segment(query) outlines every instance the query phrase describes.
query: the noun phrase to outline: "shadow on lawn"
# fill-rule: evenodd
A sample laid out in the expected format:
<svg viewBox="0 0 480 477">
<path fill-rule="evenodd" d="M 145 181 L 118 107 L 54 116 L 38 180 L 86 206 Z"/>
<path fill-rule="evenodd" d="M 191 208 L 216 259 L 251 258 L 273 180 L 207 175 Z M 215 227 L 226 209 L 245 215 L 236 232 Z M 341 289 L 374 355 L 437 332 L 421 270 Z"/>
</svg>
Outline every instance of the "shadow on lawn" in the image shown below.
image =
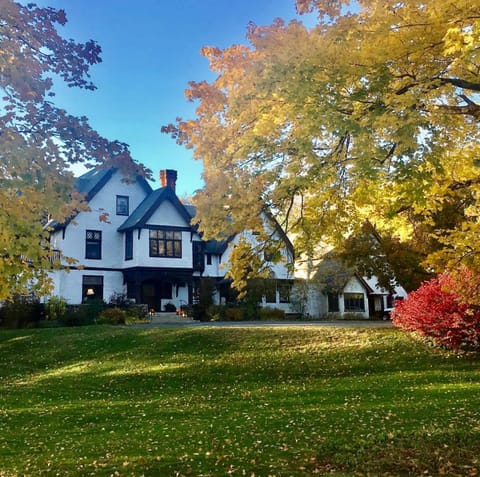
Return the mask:
<svg viewBox="0 0 480 477">
<path fill-rule="evenodd" d="M 421 390 L 422 386 L 428 395 L 444 386 L 451 390 L 454 385 L 477 392 L 480 380 L 479 359 L 459 359 L 454 355 L 431 350 L 409 340 L 395 330 L 365 331 L 370 341 L 365 341 L 364 332 L 345 330 L 338 334 L 329 330 L 297 330 L 293 333 L 283 330 L 218 329 L 130 330 L 108 327 L 90 327 L 77 332 L 71 329 L 34 331 L 3 336 L 0 342 L 0 374 L 3 379 L 19 386 L 19 391 L 32 393 L 45 387 L 55 395 L 55 389 L 69 389 L 83 397 L 109 395 L 114 388 L 116 399 L 129 398 L 137 390 L 145 399 L 178 394 L 178 392 L 200 393 L 206 387 L 244 386 L 251 392 L 266 385 L 297 386 L 317 380 L 328 382 L 324 388 L 334 387 L 338 393 L 362 387 L 362 383 L 377 384 L 384 394 L 390 392 L 397 395 L 400 387 Z M 2 357 L 16 356 L 15 364 L 2 362 Z"/>
<path fill-rule="evenodd" d="M 198 452 L 199 441 L 213 443 L 212 458 L 204 452 L 196 460 L 199 472 L 208 460 L 225 475 L 228 468 L 216 458 L 228 452 L 229 460 L 257 459 L 255 471 L 267 473 L 269 465 L 283 457 L 287 475 L 310 475 L 314 473 L 363 469 L 371 474 L 389 472 L 396 475 L 439 471 L 440 465 L 446 465 L 452 442 L 462 446 L 463 465 L 470 465 L 474 448 L 478 449 L 480 426 L 480 360 L 479 356 L 463 357 L 429 349 L 396 330 L 314 329 L 131 329 L 107 327 L 6 332 L 0 336 L 0 401 L 5 412 L 1 424 L 0 447 L 9 440 L 11 460 L 26 438 L 33 440 L 36 447 L 28 448 L 28 454 L 42 456 L 45 448 L 52 454 L 60 432 L 65 459 L 74 459 L 76 453 L 97 457 L 99 444 L 128 457 L 137 474 L 142 469 L 173 475 L 173 471 L 187 472 L 189 464 L 180 462 L 181 456 Z M 104 473 L 118 465 L 107 458 L 92 457 L 90 461 L 105 464 Z M 163 450 L 153 455 L 141 454 L 150 440 Z M 256 448 L 263 450 L 265 457 L 257 458 Z"/>
</svg>

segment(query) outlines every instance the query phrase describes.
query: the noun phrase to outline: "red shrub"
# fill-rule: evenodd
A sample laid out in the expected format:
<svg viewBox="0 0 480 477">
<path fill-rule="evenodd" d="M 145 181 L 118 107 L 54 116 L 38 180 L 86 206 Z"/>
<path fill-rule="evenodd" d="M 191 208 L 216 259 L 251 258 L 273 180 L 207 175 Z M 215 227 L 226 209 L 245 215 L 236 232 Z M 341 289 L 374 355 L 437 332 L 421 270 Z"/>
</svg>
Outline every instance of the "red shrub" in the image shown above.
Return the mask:
<svg viewBox="0 0 480 477">
<path fill-rule="evenodd" d="M 429 281 L 423 283 L 418 290 L 410 294 L 406 300 L 398 303 L 392 314 L 392 321 L 394 325 L 405 330 L 414 331 L 424 336 L 431 338 L 438 344 L 454 349 L 461 347 L 480 348 L 480 310 L 478 306 L 465 302 L 460 291 L 463 286 L 468 287 L 468 282 L 473 279 L 471 274 L 467 273 L 463 275 L 464 282 L 458 283 L 459 275 L 444 273 Z"/>
</svg>

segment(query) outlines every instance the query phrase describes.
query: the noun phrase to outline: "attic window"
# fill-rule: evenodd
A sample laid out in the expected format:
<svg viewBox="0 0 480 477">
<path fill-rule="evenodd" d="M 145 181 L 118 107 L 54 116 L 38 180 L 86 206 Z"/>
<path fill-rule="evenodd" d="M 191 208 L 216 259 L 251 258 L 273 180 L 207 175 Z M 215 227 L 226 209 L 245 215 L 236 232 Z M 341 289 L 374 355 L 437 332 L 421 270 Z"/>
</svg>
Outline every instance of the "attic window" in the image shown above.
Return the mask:
<svg viewBox="0 0 480 477">
<path fill-rule="evenodd" d="M 126 196 L 117 195 L 116 198 L 116 215 L 120 215 L 127 216 L 129 215 L 129 198 L 130 197 Z"/>
</svg>

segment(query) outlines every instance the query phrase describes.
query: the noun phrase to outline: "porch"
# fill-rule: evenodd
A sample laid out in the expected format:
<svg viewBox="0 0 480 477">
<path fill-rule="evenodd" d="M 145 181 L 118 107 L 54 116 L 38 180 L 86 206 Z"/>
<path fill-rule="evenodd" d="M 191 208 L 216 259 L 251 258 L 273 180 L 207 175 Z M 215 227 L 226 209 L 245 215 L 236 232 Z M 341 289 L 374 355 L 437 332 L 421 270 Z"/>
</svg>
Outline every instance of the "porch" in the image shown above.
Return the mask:
<svg viewBox="0 0 480 477">
<path fill-rule="evenodd" d="M 182 306 L 191 304 L 193 300 L 196 279 L 193 276 L 193 269 L 174 269 L 137 267 L 123 271 L 124 279 L 127 289 L 127 294 L 128 298 L 135 300 L 136 303 L 146 304 L 153 313 L 168 312 L 174 312 Z"/>
</svg>

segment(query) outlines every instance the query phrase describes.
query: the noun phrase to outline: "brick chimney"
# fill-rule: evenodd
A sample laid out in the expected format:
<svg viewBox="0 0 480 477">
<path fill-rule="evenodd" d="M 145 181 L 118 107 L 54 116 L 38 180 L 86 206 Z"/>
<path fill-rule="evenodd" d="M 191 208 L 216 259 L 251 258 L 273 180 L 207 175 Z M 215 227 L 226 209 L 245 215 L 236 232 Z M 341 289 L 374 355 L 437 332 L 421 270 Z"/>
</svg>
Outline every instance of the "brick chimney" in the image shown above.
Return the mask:
<svg viewBox="0 0 480 477">
<path fill-rule="evenodd" d="M 176 170 L 170 170 L 166 169 L 168 170 L 161 170 L 160 173 L 160 182 L 162 187 L 169 187 L 174 191 L 172 192 L 176 192 L 176 188 L 177 172 Z"/>
</svg>

